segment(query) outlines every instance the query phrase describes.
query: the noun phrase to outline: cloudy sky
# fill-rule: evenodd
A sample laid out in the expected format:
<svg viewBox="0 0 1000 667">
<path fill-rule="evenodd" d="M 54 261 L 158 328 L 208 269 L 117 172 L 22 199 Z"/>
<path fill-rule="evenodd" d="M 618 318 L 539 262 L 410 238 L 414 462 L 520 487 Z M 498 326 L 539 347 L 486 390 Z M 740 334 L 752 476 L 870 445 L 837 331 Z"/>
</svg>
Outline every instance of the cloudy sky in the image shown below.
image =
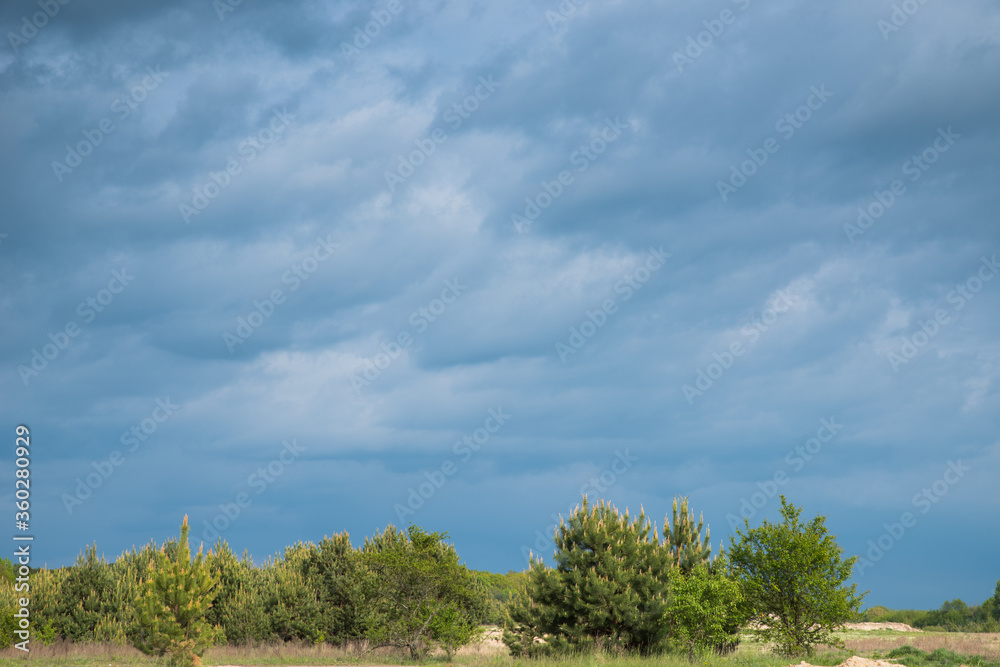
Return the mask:
<svg viewBox="0 0 1000 667">
<path fill-rule="evenodd" d="M 930 608 L 956 596 L 978 604 L 997 582 L 1000 453 L 999 230 L 1000 12 L 992 2 L 791 1 L 452 0 L 101 2 L 16 0 L 0 8 L 0 136 L 1 413 L 12 445 L 18 423 L 32 429 L 31 526 L 38 564 L 66 565 L 91 541 L 111 559 L 130 546 L 175 535 L 183 514 L 190 515 L 196 540 L 221 537 L 260 560 L 292 543 L 347 530 L 356 543 L 390 522 L 448 532 L 470 567 L 500 571 L 524 568 L 528 549 L 551 557 L 551 524 L 587 494 L 662 520 L 676 494 L 705 515 L 716 549 L 742 520 L 777 519 L 781 492 L 811 517 L 822 513 L 847 553 L 862 555 L 855 578 L 871 604 Z"/>
</svg>

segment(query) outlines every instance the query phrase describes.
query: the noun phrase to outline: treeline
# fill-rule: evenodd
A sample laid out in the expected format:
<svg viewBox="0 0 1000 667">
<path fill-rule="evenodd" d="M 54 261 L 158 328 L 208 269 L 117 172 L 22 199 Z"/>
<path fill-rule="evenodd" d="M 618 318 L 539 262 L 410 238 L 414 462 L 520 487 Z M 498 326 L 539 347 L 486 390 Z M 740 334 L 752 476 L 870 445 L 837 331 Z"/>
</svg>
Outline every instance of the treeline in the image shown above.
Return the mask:
<svg viewBox="0 0 1000 667">
<path fill-rule="evenodd" d="M 862 612 L 862 620 L 873 622 L 892 622 L 905 623 L 919 629 L 930 631 L 969 632 L 984 632 L 995 633 L 1000 632 L 1000 581 L 998 581 L 993 596 L 987 599 L 980 605 L 967 605 L 963 600 L 959 599 L 944 602 L 940 608 L 935 610 L 915 610 L 911 609 L 893 610 L 883 606 L 875 606 Z"/>
<path fill-rule="evenodd" d="M 590 504 L 586 498 L 556 530 L 553 568 L 536 558 L 526 572 L 501 575 L 467 569 L 444 534 L 389 526 L 354 548 L 345 532 L 314 543 L 298 543 L 258 566 L 245 553 L 238 557 L 221 538 L 208 552 L 191 555 L 186 517 L 178 539 L 131 549 L 109 563 L 91 546 L 70 567 L 32 571 L 29 591 L 16 595 L 30 598 L 32 640 L 130 644 L 154 655 L 168 655 L 174 664 L 191 665 L 213 643 L 247 644 L 289 641 L 398 648 L 416 660 L 437 647 L 449 655 L 476 638 L 484 624 L 503 627 L 503 640 L 515 657 L 595 650 L 647 654 L 684 652 L 692 662 L 697 653 L 734 651 L 742 632 L 752 632 L 787 655 L 809 654 L 819 644 L 837 645 L 831 634 L 845 622 L 858 620 L 863 595 L 848 583 L 857 557 L 846 558 L 820 515 L 808 522 L 782 496 L 781 521 L 735 531 L 727 550 L 712 551 L 708 529 L 688 508 L 687 499 L 675 499 L 672 516 L 664 517 L 662 531 L 643 514 L 621 513 L 608 503 Z M 877 606 L 864 614 L 868 620 L 896 620 L 926 627 L 987 627 L 1000 613 L 1000 581 L 995 600 L 974 608 L 953 600 L 934 612 L 893 612 Z M 12 569 L 6 560 L 0 570 L 0 641 L 9 646 L 14 629 Z"/>
<path fill-rule="evenodd" d="M 236 644 L 291 641 L 342 644 L 364 639 L 374 646 L 395 646 L 411 650 L 415 656 L 433 644 L 450 651 L 473 637 L 482 624 L 503 624 L 506 605 L 524 574 L 503 575 L 473 571 L 461 564 L 453 547 L 445 542 L 446 535 L 425 532 L 416 526 L 405 532 L 390 525 L 354 549 L 346 532 L 312 543 L 298 543 L 260 565 L 254 565 L 246 552 L 238 557 L 221 538 L 203 558 L 203 569 L 212 576 L 211 599 L 203 617 L 208 627 L 217 629 L 215 641 Z M 33 570 L 29 579 L 32 640 L 47 643 L 58 639 L 138 645 L 149 637 L 142 618 L 142 598 L 157 564 L 174 562 L 188 542 L 184 523 L 182 538 L 125 552 L 110 564 L 98 554 L 96 546 L 88 547 L 72 567 Z M 12 644 L 13 606 L 12 586 L 5 585 L 0 639 L 5 647 Z M 419 611 L 410 618 L 404 618 L 404 605 Z"/>
</svg>

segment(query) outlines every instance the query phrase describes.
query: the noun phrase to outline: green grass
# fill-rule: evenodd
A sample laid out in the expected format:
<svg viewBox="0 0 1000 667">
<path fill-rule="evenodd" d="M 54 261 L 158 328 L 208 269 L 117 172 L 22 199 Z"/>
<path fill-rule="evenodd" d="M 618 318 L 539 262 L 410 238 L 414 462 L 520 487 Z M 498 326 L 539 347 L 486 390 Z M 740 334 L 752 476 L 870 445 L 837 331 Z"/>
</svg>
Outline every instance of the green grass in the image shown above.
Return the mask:
<svg viewBox="0 0 1000 667">
<path fill-rule="evenodd" d="M 964 665 L 971 667 L 1000 667 L 1000 662 L 986 660 L 978 656 L 965 656 L 943 648 L 937 649 L 930 653 L 908 645 L 904 645 L 887 653 L 884 658 L 889 661 L 904 664 L 908 667 L 957 667 Z"/>
</svg>

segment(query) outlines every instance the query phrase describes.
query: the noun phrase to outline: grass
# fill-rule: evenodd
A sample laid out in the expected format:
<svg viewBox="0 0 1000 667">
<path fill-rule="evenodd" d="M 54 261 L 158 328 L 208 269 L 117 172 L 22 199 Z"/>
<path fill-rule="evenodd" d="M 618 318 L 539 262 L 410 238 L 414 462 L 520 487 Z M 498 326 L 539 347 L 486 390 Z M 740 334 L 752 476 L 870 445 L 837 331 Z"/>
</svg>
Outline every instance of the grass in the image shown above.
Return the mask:
<svg viewBox="0 0 1000 667">
<path fill-rule="evenodd" d="M 968 633 L 901 633 L 889 631 L 849 631 L 838 635 L 847 645 L 847 651 L 824 649 L 806 660 L 813 665 L 837 665 L 852 655 L 882 659 L 912 667 L 1000 667 L 1000 634 Z M 225 665 L 415 665 L 406 654 L 388 649 L 368 653 L 363 643 L 342 647 L 289 643 L 284 645 L 222 646 L 209 649 L 204 656 L 205 667 Z M 663 655 L 649 658 L 595 654 L 529 660 L 512 658 L 493 643 L 465 648 L 449 662 L 444 655 L 427 658 L 420 663 L 429 667 L 690 667 L 685 655 Z M 33 647 L 29 655 L 10 648 L 0 652 L 0 666 L 28 667 L 166 667 L 167 661 L 146 656 L 133 648 L 103 644 L 75 644 L 68 642 L 59 642 L 47 647 Z M 745 636 L 737 652 L 729 656 L 706 655 L 696 659 L 694 667 L 786 667 L 799 661 L 774 655 L 764 646 Z"/>
<path fill-rule="evenodd" d="M 901 633 L 889 631 L 875 631 L 873 632 L 861 632 L 843 633 L 842 638 L 847 648 L 860 655 L 870 655 L 877 653 L 884 656 L 893 650 L 908 645 L 925 652 L 933 652 L 941 648 L 959 655 L 978 657 L 992 663 L 1000 663 L 1000 633 L 925 632 L 921 633 Z M 971 662 L 966 663 L 971 667 Z M 904 664 L 910 664 L 900 660 Z"/>
</svg>

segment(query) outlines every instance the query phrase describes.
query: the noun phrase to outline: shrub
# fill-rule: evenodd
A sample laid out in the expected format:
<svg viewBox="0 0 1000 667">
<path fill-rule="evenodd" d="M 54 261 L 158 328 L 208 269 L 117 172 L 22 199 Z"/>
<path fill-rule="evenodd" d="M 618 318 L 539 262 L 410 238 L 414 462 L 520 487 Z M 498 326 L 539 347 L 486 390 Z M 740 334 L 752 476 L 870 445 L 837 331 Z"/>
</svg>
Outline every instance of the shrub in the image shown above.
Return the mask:
<svg viewBox="0 0 1000 667">
<path fill-rule="evenodd" d="M 721 572 L 713 570 L 701 563 L 685 575 L 673 578 L 669 591 L 669 600 L 663 619 L 668 636 L 668 644 L 687 653 L 689 662 L 693 662 L 696 652 L 734 644 L 738 639 L 739 626 L 742 620 L 742 594 L 738 584 Z"/>
<path fill-rule="evenodd" d="M 373 647 L 388 646 L 408 649 L 412 659 L 420 659 L 432 645 L 442 646 L 449 654 L 478 634 L 478 620 L 484 611 L 485 594 L 468 569 L 461 565 L 455 548 L 443 542 L 448 534 L 427 532 L 416 526 L 411 526 L 405 534 L 390 524 L 386 529 L 366 541 L 360 557 L 363 581 L 364 618 L 367 636 Z"/>
</svg>

